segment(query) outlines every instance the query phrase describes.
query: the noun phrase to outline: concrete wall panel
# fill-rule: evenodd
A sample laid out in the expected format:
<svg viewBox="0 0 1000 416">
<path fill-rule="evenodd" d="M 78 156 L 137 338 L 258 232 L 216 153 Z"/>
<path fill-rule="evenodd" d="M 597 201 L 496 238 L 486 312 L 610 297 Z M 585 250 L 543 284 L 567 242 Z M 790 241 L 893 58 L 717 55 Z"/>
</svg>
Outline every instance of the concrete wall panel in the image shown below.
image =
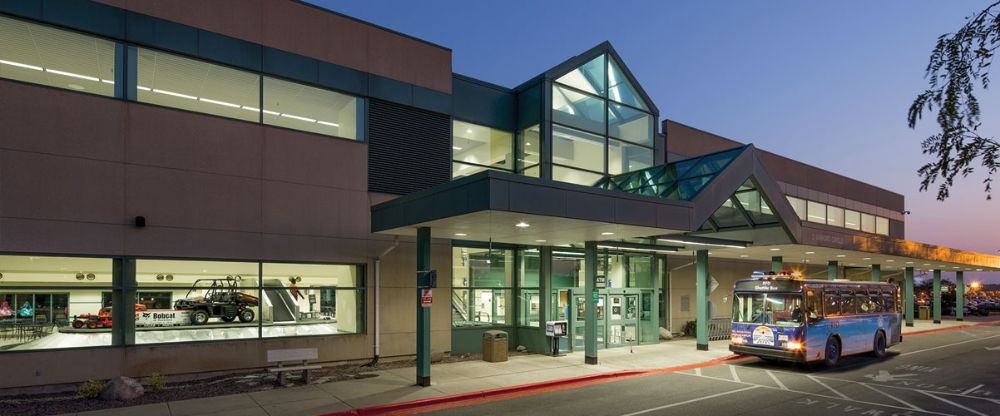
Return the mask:
<svg viewBox="0 0 1000 416">
<path fill-rule="evenodd" d="M 261 202 L 262 198 L 261 181 L 252 179 L 132 165 L 127 167 L 126 190 L 128 216 L 146 216 L 147 225 L 215 230 L 257 232 L 261 231 Z"/>
<path fill-rule="evenodd" d="M 262 130 L 259 125 L 204 115 L 138 104 L 129 104 L 128 109 L 126 160 L 131 164 L 136 164 L 258 178 L 262 176 Z"/>
<path fill-rule="evenodd" d="M 118 163 L 17 151 L 1 151 L 0 156 L 0 216 L 5 217 L 66 220 L 110 224 L 121 224 L 124 219 L 122 210 L 123 198 L 123 166 Z"/>
<path fill-rule="evenodd" d="M 125 244 L 125 254 L 137 256 L 215 258 L 222 259 L 240 259 L 255 260 L 260 258 L 261 237 L 260 233 L 219 230 L 189 229 L 148 225 L 144 228 L 126 228 L 124 240 Z"/>
<path fill-rule="evenodd" d="M 49 88 L 38 87 L 0 79 L 0 126 L 4 126 L 0 138 L 0 148 L 113 161 L 121 161 L 123 153 L 123 137 L 122 127 L 125 118 L 123 102 L 108 98 Z"/>
<path fill-rule="evenodd" d="M 8 218 L 0 218 L 0 251 L 11 252 L 33 252 L 63 254 L 67 253 L 76 254 L 119 255 L 123 254 L 124 241 L 123 236 L 124 225 L 104 224 L 88 222 L 43 220 Z"/>
<path fill-rule="evenodd" d="M 266 179 L 362 191 L 367 190 L 366 175 L 358 175 L 357 172 L 367 172 L 367 145 L 363 143 L 324 137 L 316 135 L 275 128 L 265 127 L 264 131 L 263 158 L 263 177 Z"/>
</svg>

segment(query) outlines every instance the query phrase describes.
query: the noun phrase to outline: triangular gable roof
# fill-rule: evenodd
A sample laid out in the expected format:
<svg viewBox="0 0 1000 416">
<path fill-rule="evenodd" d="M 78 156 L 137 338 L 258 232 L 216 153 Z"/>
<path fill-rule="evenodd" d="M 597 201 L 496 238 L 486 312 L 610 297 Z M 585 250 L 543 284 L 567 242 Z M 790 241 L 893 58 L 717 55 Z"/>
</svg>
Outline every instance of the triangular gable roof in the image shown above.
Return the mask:
<svg viewBox="0 0 1000 416">
<path fill-rule="evenodd" d="M 554 80 L 589 62 L 595 58 L 603 54 L 607 54 L 614 62 L 650 111 L 655 115 L 659 115 L 659 110 L 625 63 L 613 47 L 607 40 L 596 46 L 555 66 L 543 73 L 543 77 L 550 80 Z"/>
<path fill-rule="evenodd" d="M 801 231 L 801 225 L 795 212 L 776 182 L 767 171 L 753 144 L 744 146 L 744 150 L 713 178 L 712 182 L 707 186 L 691 201 L 694 205 L 691 222 L 692 226 L 696 228 L 703 224 L 749 179 L 753 181 L 761 195 L 777 216 L 781 225 L 793 243 L 798 241 Z"/>
</svg>

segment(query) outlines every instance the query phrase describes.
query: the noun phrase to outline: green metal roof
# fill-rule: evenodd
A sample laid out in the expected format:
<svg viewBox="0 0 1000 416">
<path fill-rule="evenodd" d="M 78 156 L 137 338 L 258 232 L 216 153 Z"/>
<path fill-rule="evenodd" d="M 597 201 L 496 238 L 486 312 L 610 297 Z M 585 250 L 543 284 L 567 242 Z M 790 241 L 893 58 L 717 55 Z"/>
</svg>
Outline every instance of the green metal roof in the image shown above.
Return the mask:
<svg viewBox="0 0 1000 416">
<path fill-rule="evenodd" d="M 747 147 L 746 146 L 705 155 L 604 178 L 596 183 L 595 187 L 666 199 L 689 201 L 693 199 Z"/>
</svg>

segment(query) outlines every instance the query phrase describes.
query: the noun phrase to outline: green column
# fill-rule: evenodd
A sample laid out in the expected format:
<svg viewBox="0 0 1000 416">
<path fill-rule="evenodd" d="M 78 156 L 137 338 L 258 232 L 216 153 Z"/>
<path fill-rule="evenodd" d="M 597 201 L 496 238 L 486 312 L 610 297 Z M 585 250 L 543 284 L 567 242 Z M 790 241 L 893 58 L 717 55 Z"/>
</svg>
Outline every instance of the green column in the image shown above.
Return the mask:
<svg viewBox="0 0 1000 416">
<path fill-rule="evenodd" d="M 585 311 L 585 364 L 597 364 L 597 320 L 596 311 L 598 295 L 596 288 L 597 260 L 597 242 L 593 241 L 585 242 L 585 286 L 584 291 L 587 304 Z"/>
<path fill-rule="evenodd" d="M 873 264 L 871 267 L 871 280 L 874 282 L 880 282 L 881 280 L 881 272 L 880 265 L 878 264 Z"/>
<path fill-rule="evenodd" d="M 416 384 L 420 386 L 431 386 L 430 367 L 430 340 L 431 308 L 422 307 L 420 299 L 420 286 L 423 274 L 431 270 L 431 233 L 429 227 L 421 227 L 417 229 L 416 254 L 417 286 L 416 295 L 416 339 L 417 343 L 416 360 Z"/>
<path fill-rule="evenodd" d="M 904 305 L 905 323 L 906 327 L 912 327 L 914 318 L 914 271 L 914 267 L 906 267 L 904 273 L 905 282 L 904 287 L 903 301 Z"/>
<path fill-rule="evenodd" d="M 708 350 L 708 290 L 707 286 L 709 277 L 708 270 L 708 250 L 697 250 L 696 255 L 696 345 L 698 350 Z"/>
<path fill-rule="evenodd" d="M 941 270 L 934 269 L 933 274 L 933 323 L 940 324 L 941 320 Z"/>
<path fill-rule="evenodd" d="M 837 278 L 838 272 L 838 262 L 834 260 L 830 260 L 832 261 L 828 261 L 828 280 L 833 280 Z"/>
<path fill-rule="evenodd" d="M 964 273 L 963 271 L 957 271 L 956 274 L 956 290 L 955 294 L 956 298 L 956 321 L 963 321 L 964 319 L 965 294 Z"/>
<path fill-rule="evenodd" d="M 558 315 L 552 316 L 552 292 L 551 269 L 551 261 L 552 247 L 548 246 L 544 246 L 539 249 L 540 266 L 539 269 L 539 281 L 540 303 L 539 319 L 542 330 L 547 320 L 555 320 Z M 546 348 L 546 354 L 551 354 L 551 348 Z M 549 342 L 548 338 L 545 342 Z"/>
<path fill-rule="evenodd" d="M 772 272 L 777 273 L 781 272 L 781 271 L 783 267 L 783 260 L 782 256 L 772 256 L 771 265 L 771 270 Z"/>
</svg>

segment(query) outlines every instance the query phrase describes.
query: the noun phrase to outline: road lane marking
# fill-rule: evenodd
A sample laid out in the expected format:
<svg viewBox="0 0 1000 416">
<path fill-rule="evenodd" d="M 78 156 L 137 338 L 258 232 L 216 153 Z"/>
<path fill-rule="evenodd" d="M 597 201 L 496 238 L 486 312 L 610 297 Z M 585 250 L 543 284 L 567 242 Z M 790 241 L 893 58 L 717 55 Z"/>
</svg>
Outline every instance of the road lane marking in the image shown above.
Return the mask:
<svg viewBox="0 0 1000 416">
<path fill-rule="evenodd" d="M 822 386 L 839 396 L 844 399 L 851 400 L 849 397 L 838 391 L 834 389 L 828 385 L 824 383 L 815 377 L 811 375 L 807 375 L 807 377 Z"/>
<path fill-rule="evenodd" d="M 736 368 L 735 366 L 729 365 L 729 368 L 733 377 L 734 381 L 738 382 L 742 382 L 742 381 L 737 373 Z"/>
<path fill-rule="evenodd" d="M 796 390 L 788 390 L 785 392 L 819 397 L 836 400 L 841 400 L 852 403 L 865 404 L 884 407 L 908 411 L 913 411 L 914 409 L 889 404 L 865 401 L 860 400 L 842 399 L 838 397 L 816 393 Z M 782 390 L 776 387 L 766 385 L 762 385 L 744 382 L 738 383 L 732 380 L 724 378 L 708 376 L 696 376 L 689 374 L 677 372 L 673 374 L 680 374 L 692 377 L 697 377 L 719 381 L 748 385 L 775 390 Z M 921 413 L 943 416 L 954 416 L 953 414 L 943 413 L 926 410 L 920 410 Z"/>
<path fill-rule="evenodd" d="M 974 339 L 948 344 L 942 345 L 925 349 L 901 353 L 900 356 L 905 356 L 919 353 L 953 346 L 967 343 L 980 341 L 1000 337 L 1000 334 L 987 337 Z"/>
<path fill-rule="evenodd" d="M 975 410 L 957 403 L 937 396 L 928 392 L 920 391 L 922 393 L 928 396 L 939 400 L 965 410 L 971 413 L 981 416 L 990 416 L 986 414 Z"/>
<path fill-rule="evenodd" d="M 779 380 L 771 371 L 767 370 L 764 370 L 778 386 L 780 388 L 783 390 L 789 390 L 784 384 L 784 383 Z"/>
<path fill-rule="evenodd" d="M 966 395 L 971 393 L 984 386 L 984 384 L 980 384 L 976 386 L 966 390 L 960 393 L 962 395 Z"/>
<path fill-rule="evenodd" d="M 872 386 L 864 383 L 858 383 L 865 387 L 892 399 L 905 405 L 915 410 L 924 411 L 924 410 L 912 404 L 895 397 Z"/>
<path fill-rule="evenodd" d="M 730 391 L 724 392 L 680 402 L 652 408 L 622 415 L 623 416 L 633 416 L 661 410 L 669 408 L 688 404 L 700 401 L 714 398 L 750 390 L 761 387 L 757 385 L 752 385 L 747 387 Z M 749 383 L 740 383 L 744 385 Z"/>
</svg>

